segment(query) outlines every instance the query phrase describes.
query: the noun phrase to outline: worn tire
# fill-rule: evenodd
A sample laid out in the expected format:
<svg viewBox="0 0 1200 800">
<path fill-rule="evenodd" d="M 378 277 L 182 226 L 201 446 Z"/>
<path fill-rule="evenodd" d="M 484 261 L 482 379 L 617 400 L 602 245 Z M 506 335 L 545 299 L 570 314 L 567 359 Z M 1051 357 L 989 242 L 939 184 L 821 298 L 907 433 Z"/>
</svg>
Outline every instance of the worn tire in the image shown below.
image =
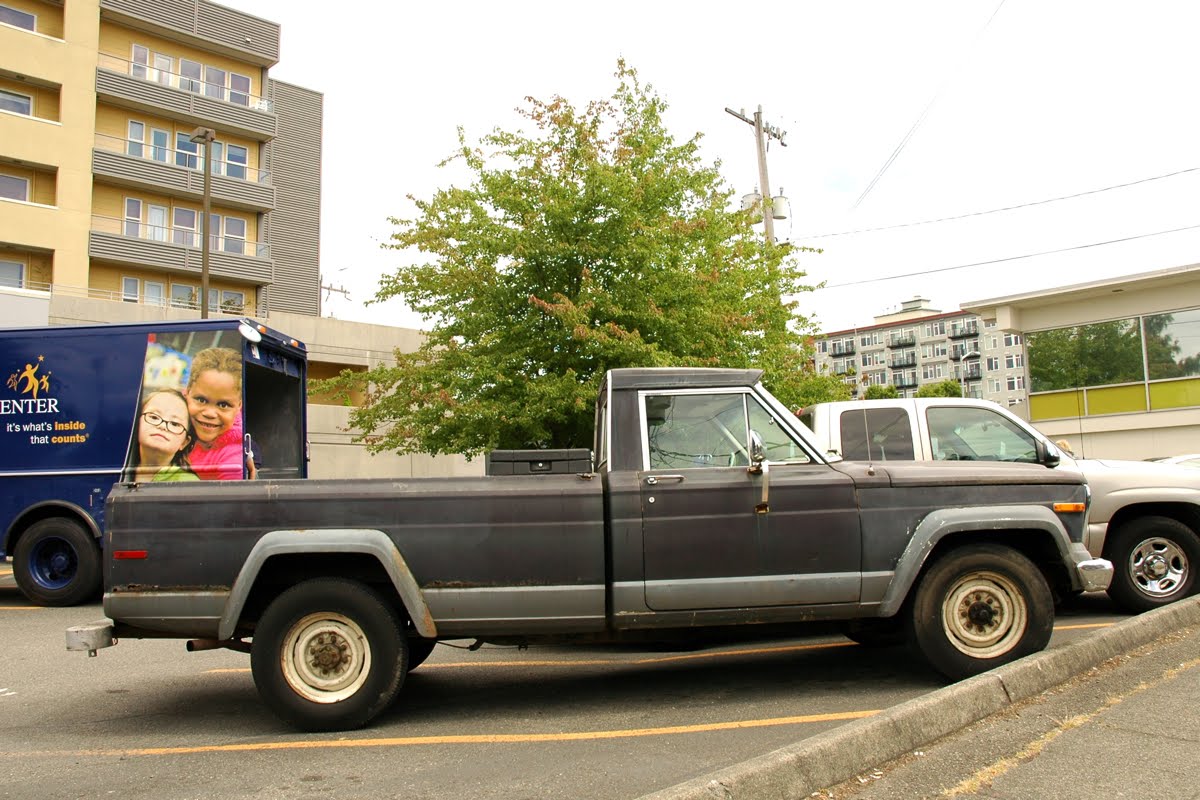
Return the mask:
<svg viewBox="0 0 1200 800">
<path fill-rule="evenodd" d="M 73 606 L 92 600 L 99 594 L 102 585 L 100 549 L 95 539 L 78 521 L 62 517 L 53 517 L 38 521 L 28 527 L 20 537 L 15 548 L 13 568 L 17 585 L 31 602 L 45 606 Z"/>
<path fill-rule="evenodd" d="M 990 544 L 960 547 L 943 555 L 922 574 L 915 591 L 908 621 L 910 645 L 938 671 L 953 681 L 969 677 L 1044 649 L 1051 636 L 1054 619 L 1054 599 L 1045 577 L 1029 559 L 1011 548 Z"/>
<path fill-rule="evenodd" d="M 257 624 L 251 648 L 252 673 L 260 696 L 273 713 L 292 726 L 307 731 L 331 731 L 358 728 L 369 722 L 396 698 L 407 669 L 408 650 L 403 621 L 395 608 L 373 589 L 357 581 L 335 578 L 307 580 L 283 592 L 269 605 Z"/>
<path fill-rule="evenodd" d="M 1200 566 L 1200 540 L 1190 528 L 1170 517 L 1151 516 L 1127 521 L 1111 534 L 1106 548 L 1107 556 L 1114 566 L 1114 575 L 1107 593 L 1122 611 L 1138 613 L 1157 608 L 1193 594 L 1197 590 L 1196 571 Z"/>
</svg>

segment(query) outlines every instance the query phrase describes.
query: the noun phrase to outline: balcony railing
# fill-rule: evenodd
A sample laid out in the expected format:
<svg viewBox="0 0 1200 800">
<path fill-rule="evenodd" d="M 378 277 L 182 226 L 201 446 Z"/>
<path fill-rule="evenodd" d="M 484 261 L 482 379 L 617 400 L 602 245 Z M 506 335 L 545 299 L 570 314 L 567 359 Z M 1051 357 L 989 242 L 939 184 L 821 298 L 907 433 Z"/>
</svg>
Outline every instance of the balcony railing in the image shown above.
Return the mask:
<svg viewBox="0 0 1200 800">
<path fill-rule="evenodd" d="M 228 104 L 270 113 L 275 112 L 270 99 L 233 89 L 222 84 L 210 83 L 199 77 L 192 77 L 142 64 L 132 62 L 120 57 L 104 53 L 99 53 L 98 66 L 152 83 L 170 87 Z"/>
<path fill-rule="evenodd" d="M 121 219 L 92 215 L 92 230 L 103 233 L 114 234 L 126 237 L 178 245 L 193 249 L 201 249 L 203 236 L 201 232 L 194 229 L 151 224 L 133 219 Z M 268 243 L 248 241 L 243 238 L 213 234 L 210 238 L 210 251 L 240 255 L 264 259 L 270 259 L 270 247 Z"/>
<path fill-rule="evenodd" d="M 95 134 L 96 149 L 123 154 L 163 164 L 174 165 L 198 172 L 204 173 L 203 147 L 198 147 L 199 153 L 151 144 L 135 140 L 101 134 Z M 214 159 L 212 163 L 212 174 L 264 185 L 271 185 L 271 172 L 248 167 L 243 163 Z"/>
<path fill-rule="evenodd" d="M 915 334 L 907 334 L 905 335 L 898 335 L 889 337 L 887 344 L 888 348 L 910 347 L 916 345 L 916 338 Z"/>
<path fill-rule="evenodd" d="M 187 300 L 177 297 L 163 298 L 134 297 L 120 290 L 105 290 L 92 287 L 81 287 L 52 283 L 23 280 L 17 287 L 12 284 L 0 282 L 0 287 L 18 288 L 30 291 L 43 292 L 53 296 L 126 303 L 132 303 L 157 308 L 167 308 L 191 310 L 199 310 L 198 300 Z M 265 309 L 255 309 L 247 302 L 222 301 L 210 304 L 210 311 L 235 316 L 239 316 L 249 313 L 265 318 L 269 315 Z M 253 291 L 241 293 L 250 294 L 253 298 Z"/>
<path fill-rule="evenodd" d="M 841 343 L 839 344 L 834 344 L 831 349 L 831 355 L 838 356 L 852 355 L 856 352 L 854 344 L 849 344 Z"/>
<path fill-rule="evenodd" d="M 949 337 L 953 339 L 963 338 L 976 335 L 978 334 L 978 325 L 974 322 L 964 323 L 966 324 L 953 325 L 949 333 Z"/>
<path fill-rule="evenodd" d="M 911 353 L 906 355 L 896 356 L 889 360 L 889 366 L 895 368 L 907 367 L 916 365 L 917 361 L 915 353 Z"/>
</svg>

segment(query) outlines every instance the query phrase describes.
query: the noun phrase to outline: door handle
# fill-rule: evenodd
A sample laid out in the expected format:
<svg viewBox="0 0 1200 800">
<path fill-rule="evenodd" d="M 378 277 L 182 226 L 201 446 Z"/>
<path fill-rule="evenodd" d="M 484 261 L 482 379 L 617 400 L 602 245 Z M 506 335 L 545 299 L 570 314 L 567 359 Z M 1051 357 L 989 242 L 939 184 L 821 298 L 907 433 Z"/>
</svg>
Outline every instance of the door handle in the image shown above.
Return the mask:
<svg viewBox="0 0 1200 800">
<path fill-rule="evenodd" d="M 661 475 L 651 475 L 646 478 L 646 483 L 652 486 L 664 481 L 668 481 L 683 482 L 685 477 L 683 474 L 663 474 Z"/>
</svg>

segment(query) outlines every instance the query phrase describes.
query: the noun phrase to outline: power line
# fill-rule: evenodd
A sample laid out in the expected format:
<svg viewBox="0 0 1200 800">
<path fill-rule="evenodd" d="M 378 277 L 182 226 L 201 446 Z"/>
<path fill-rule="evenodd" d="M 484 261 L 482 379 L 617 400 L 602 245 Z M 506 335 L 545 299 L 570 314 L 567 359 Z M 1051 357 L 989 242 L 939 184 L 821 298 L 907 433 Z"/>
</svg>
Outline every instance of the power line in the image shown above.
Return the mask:
<svg viewBox="0 0 1200 800">
<path fill-rule="evenodd" d="M 997 213 L 1004 212 L 1097 194 L 1112 190 L 1132 187 L 1141 184 L 1199 171 L 1200 167 L 1192 167 L 1161 175 L 1149 177 L 1128 182 L 1051 198 L 1023 203 L 1009 206 L 957 215 L 877 227 L 811 235 L 796 237 L 793 241 L 807 241 L 816 239 L 883 231 L 963 219 Z"/>
<path fill-rule="evenodd" d="M 940 87 L 888 158 L 852 206 L 850 210 L 855 210 L 861 204 L 906 146 L 951 81 L 947 81 Z M 973 45 L 982 37 L 1004 4 L 1005 0 L 1001 0 L 984 25 L 976 35 Z M 955 70 L 956 75 L 962 70 Z"/>
<path fill-rule="evenodd" d="M 837 288 L 883 282 L 891 280 L 935 274 L 981 266 L 1003 263 L 1046 255 L 1056 254 L 1142 239 L 1200 228 L 1199 224 L 1167 230 L 1131 236 L 1107 241 L 1091 243 L 1032 253 L 927 270 L 923 270 L 877 278 L 865 279 L 821 286 L 814 290 Z"/>
</svg>

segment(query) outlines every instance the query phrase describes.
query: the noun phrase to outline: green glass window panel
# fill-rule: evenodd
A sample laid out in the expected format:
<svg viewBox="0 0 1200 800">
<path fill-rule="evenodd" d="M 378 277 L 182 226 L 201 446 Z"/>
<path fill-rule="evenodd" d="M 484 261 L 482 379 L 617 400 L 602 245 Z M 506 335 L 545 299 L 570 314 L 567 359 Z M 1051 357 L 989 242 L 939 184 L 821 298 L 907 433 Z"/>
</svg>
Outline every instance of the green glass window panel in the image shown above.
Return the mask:
<svg viewBox="0 0 1200 800">
<path fill-rule="evenodd" d="M 1144 374 L 1139 319 L 1132 318 L 1032 333 L 1027 336 L 1031 392 L 1038 392 L 1127 383 L 1144 380 Z"/>
<path fill-rule="evenodd" d="M 1150 384 L 1150 402 L 1152 410 L 1157 410 L 1200 406 L 1200 379 L 1186 379 L 1182 380 Z"/>
<path fill-rule="evenodd" d="M 1153 380 L 1200 376 L 1200 308 L 1184 311 L 1144 317 L 1144 322 L 1149 379 Z"/>
<path fill-rule="evenodd" d="M 1083 391 L 1066 391 L 1045 394 L 1031 395 L 1029 399 L 1029 408 L 1032 421 L 1082 416 L 1084 408 Z"/>
<path fill-rule="evenodd" d="M 1146 390 L 1144 382 L 1137 385 L 1088 389 L 1086 393 L 1087 411 L 1089 416 L 1117 413 L 1146 412 Z"/>
</svg>

